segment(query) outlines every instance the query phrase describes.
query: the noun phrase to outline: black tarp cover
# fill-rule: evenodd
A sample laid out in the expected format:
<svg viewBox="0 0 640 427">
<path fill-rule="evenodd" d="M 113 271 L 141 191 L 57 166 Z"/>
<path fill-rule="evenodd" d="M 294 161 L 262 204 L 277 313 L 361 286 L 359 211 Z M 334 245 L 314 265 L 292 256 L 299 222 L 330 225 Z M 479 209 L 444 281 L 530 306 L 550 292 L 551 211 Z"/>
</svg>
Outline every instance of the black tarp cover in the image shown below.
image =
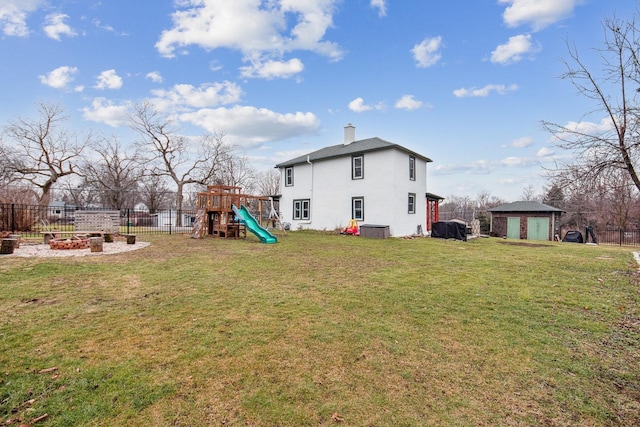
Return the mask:
<svg viewBox="0 0 640 427">
<path fill-rule="evenodd" d="M 582 243 L 584 242 L 582 234 L 578 231 L 568 231 L 562 240 L 563 242 Z"/>
<path fill-rule="evenodd" d="M 432 229 L 431 236 L 436 238 L 455 239 L 465 241 L 467 240 L 466 233 L 466 225 L 462 223 L 454 221 L 440 221 L 432 224 Z"/>
</svg>

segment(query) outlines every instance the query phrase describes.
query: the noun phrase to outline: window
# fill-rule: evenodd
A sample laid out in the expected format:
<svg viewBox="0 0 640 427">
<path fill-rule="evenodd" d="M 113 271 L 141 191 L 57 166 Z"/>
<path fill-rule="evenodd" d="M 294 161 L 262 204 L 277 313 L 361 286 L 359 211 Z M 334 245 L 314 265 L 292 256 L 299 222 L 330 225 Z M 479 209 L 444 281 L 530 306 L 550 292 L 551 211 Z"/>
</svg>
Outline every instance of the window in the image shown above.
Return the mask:
<svg viewBox="0 0 640 427">
<path fill-rule="evenodd" d="M 304 199 L 302 200 L 294 200 L 293 205 L 293 220 L 308 220 L 310 217 L 310 199 Z"/>
<path fill-rule="evenodd" d="M 364 219 L 364 198 L 362 197 L 355 197 L 353 198 L 352 199 L 352 219 L 358 220 L 359 221 L 363 221 Z"/>
<path fill-rule="evenodd" d="M 414 156 L 410 156 L 409 159 L 409 179 L 415 181 L 415 158 Z"/>
<path fill-rule="evenodd" d="M 408 198 L 408 213 L 411 214 L 415 214 L 416 212 L 416 194 L 414 193 L 409 193 Z"/>
<path fill-rule="evenodd" d="M 285 186 L 293 186 L 293 167 L 288 167 L 286 168 L 285 169 Z"/>
<path fill-rule="evenodd" d="M 363 179 L 364 177 L 363 164 L 363 155 L 352 156 L 352 179 Z"/>
</svg>

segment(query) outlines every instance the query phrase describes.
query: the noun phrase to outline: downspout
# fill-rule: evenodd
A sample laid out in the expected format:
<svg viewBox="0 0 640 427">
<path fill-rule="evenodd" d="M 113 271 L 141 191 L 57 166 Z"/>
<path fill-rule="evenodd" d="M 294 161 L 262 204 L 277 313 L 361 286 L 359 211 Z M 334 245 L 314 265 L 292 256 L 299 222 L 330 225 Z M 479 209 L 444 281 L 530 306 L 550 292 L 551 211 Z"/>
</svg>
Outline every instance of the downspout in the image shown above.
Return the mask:
<svg viewBox="0 0 640 427">
<path fill-rule="evenodd" d="M 310 160 L 310 156 L 308 154 L 307 157 L 306 162 L 310 165 L 311 169 L 311 194 L 310 198 L 309 215 L 309 219 L 305 221 L 299 221 L 298 224 L 311 224 L 312 222 L 311 212 L 312 210 L 311 205 L 313 202 L 313 197 L 314 175 L 313 164 Z"/>
</svg>

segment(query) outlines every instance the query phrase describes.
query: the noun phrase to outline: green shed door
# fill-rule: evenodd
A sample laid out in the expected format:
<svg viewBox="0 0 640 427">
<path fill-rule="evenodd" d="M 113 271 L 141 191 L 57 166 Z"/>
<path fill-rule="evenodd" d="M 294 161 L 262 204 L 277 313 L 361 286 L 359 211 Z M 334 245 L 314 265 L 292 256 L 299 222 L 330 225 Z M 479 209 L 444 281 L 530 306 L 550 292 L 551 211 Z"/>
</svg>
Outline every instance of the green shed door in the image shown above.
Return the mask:
<svg viewBox="0 0 640 427">
<path fill-rule="evenodd" d="M 541 218 L 531 217 L 527 219 L 527 240 L 549 240 L 549 218 Z"/>
<path fill-rule="evenodd" d="M 508 217 L 507 220 L 507 238 L 520 239 L 520 217 Z"/>
</svg>

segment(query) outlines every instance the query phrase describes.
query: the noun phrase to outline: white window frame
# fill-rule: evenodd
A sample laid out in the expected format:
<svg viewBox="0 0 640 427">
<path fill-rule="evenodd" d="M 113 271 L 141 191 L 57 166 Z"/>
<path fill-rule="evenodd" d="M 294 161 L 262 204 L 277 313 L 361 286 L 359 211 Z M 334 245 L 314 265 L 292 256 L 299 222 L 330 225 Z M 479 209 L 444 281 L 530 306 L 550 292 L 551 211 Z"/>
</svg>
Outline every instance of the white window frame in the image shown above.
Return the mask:
<svg viewBox="0 0 640 427">
<path fill-rule="evenodd" d="M 360 196 L 358 197 L 352 197 L 352 219 L 359 221 L 364 221 L 365 214 L 364 209 L 364 197 Z M 356 206 L 359 202 L 360 206 L 356 208 Z"/>
<path fill-rule="evenodd" d="M 293 213 L 292 218 L 295 220 L 308 220 L 310 217 L 310 199 L 299 199 L 293 201 Z"/>
<path fill-rule="evenodd" d="M 361 154 L 352 156 L 351 166 L 352 172 L 352 179 L 354 180 L 359 179 L 363 179 L 364 177 L 364 155 Z M 359 166 L 355 166 L 357 161 L 359 161 Z M 358 171 L 359 173 L 356 172 Z"/>
<path fill-rule="evenodd" d="M 414 193 L 409 193 L 408 196 L 408 213 L 411 214 L 415 214 L 416 212 L 416 194 Z"/>
<path fill-rule="evenodd" d="M 293 166 L 289 166 L 291 167 L 285 167 L 285 187 L 289 187 L 294 185 L 294 170 Z"/>
<path fill-rule="evenodd" d="M 409 159 L 409 179 L 413 181 L 417 180 L 416 179 L 416 159 L 414 156 L 410 156 Z"/>
</svg>

